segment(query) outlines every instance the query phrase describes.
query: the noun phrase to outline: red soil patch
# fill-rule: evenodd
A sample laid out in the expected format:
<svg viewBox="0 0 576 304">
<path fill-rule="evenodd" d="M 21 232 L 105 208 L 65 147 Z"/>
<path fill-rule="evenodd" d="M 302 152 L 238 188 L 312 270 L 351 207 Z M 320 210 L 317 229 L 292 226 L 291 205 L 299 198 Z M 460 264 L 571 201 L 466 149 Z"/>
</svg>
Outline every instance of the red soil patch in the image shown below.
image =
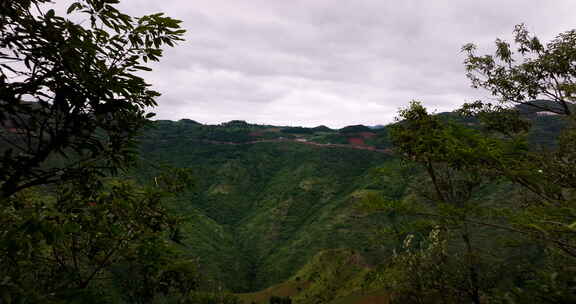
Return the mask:
<svg viewBox="0 0 576 304">
<path fill-rule="evenodd" d="M 360 146 L 365 145 L 364 140 L 364 138 L 356 137 L 351 137 L 349 138 L 348 139 L 348 143 L 352 145 Z"/>
<path fill-rule="evenodd" d="M 369 138 L 371 138 L 375 136 L 377 134 L 370 132 L 361 132 L 359 133 L 358 134 L 358 135 L 366 139 Z"/>
</svg>

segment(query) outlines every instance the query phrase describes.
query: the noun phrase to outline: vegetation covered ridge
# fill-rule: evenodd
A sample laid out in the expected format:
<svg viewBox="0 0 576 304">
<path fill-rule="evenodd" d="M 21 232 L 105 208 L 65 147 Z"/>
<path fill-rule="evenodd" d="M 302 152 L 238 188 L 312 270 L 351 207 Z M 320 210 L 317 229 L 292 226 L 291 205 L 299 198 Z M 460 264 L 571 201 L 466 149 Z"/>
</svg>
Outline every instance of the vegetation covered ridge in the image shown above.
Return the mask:
<svg viewBox="0 0 576 304">
<path fill-rule="evenodd" d="M 156 127 L 171 128 L 171 131 L 178 132 L 186 140 L 199 140 L 207 143 L 224 144 L 251 144 L 263 142 L 294 142 L 322 147 L 339 147 L 372 150 L 382 152 L 391 152 L 386 128 L 372 128 L 361 125 L 349 126 L 336 130 L 321 126 L 313 128 L 297 127 L 288 127 L 251 124 L 240 120 L 236 120 L 216 125 L 204 125 L 189 119 L 183 119 L 177 122 L 164 120 L 155 122 Z"/>
</svg>

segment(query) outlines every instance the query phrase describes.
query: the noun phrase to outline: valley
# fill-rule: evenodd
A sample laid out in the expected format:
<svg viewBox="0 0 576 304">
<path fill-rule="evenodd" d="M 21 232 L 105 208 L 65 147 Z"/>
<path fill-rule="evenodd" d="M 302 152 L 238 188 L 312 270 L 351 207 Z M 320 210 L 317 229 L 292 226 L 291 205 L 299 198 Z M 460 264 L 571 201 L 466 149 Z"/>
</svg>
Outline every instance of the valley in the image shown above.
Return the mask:
<svg viewBox="0 0 576 304">
<path fill-rule="evenodd" d="M 254 291 L 285 281 L 318 252 L 332 248 L 355 248 L 375 257 L 378 251 L 365 232 L 375 219 L 369 218 L 360 221 L 356 215 L 360 206 L 356 203 L 363 191 L 379 191 L 371 170 L 394 158 L 385 150 L 368 149 L 362 146 L 322 144 L 294 139 L 271 139 L 258 141 L 232 142 L 198 139 L 193 130 L 199 126 L 183 127 L 181 122 L 161 122 L 187 135 L 169 138 L 164 135 L 167 130 L 161 127 L 148 133 L 143 140 L 142 157 L 149 163 L 188 168 L 192 170 L 197 182 L 194 189 L 181 196 L 171 206 L 189 218 L 183 225 L 183 231 L 188 238 L 190 253 L 200 256 L 207 273 L 214 276 L 214 280 L 225 282 L 225 286 L 235 291 Z M 138 173 L 142 177 L 154 175 L 154 170 L 149 168 Z"/>
<path fill-rule="evenodd" d="M 242 122 L 234 122 L 217 126 L 204 125 L 184 121 L 159 121 L 141 137 L 141 166 L 134 174 L 144 182 L 168 167 L 187 168 L 193 172 L 194 182 L 191 188 L 169 203 L 171 209 L 185 218 L 182 225 L 185 250 L 190 256 L 197 258 L 209 288 L 231 290 L 249 301 L 274 296 L 289 296 L 294 299 L 325 297 L 334 293 L 334 299 L 347 297 L 361 299 L 374 293 L 388 296 L 375 281 L 379 267 L 389 259 L 398 242 L 393 240 L 379 240 L 380 232 L 392 229 L 389 214 L 369 211 L 364 202 L 378 196 L 404 200 L 416 194 L 411 186 L 424 173 L 418 169 L 403 177 L 397 171 L 402 169 L 398 158 L 392 153 L 387 128 L 368 131 L 366 127 L 353 126 L 352 131 L 298 128 L 296 134 L 283 132 L 295 128 L 252 125 Z M 535 118 L 530 138 L 534 147 L 553 144 L 563 122 L 556 117 Z M 332 254 L 343 254 L 362 258 L 361 267 L 348 269 L 345 279 L 328 270 L 335 266 L 318 266 L 318 256 L 333 257 L 329 263 L 339 260 Z M 503 192 L 512 191 L 507 187 L 489 186 L 482 195 L 490 202 Z M 459 117 L 445 112 L 442 119 L 455 120 Z M 462 121 L 472 128 L 479 126 L 477 121 Z M 303 275 L 307 267 L 319 269 Z M 349 139 L 364 138 L 364 143 Z M 341 290 L 340 294 L 328 290 Z"/>
</svg>

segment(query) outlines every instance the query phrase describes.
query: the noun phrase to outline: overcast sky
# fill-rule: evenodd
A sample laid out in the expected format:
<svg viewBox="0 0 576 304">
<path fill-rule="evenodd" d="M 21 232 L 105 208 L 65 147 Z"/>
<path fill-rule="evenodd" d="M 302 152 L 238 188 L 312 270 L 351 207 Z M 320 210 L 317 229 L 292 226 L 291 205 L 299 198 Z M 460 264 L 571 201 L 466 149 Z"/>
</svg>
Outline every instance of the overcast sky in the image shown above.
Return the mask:
<svg viewBox="0 0 576 304">
<path fill-rule="evenodd" d="M 414 99 L 420 100 L 432 110 L 445 111 L 454 109 L 464 102 L 485 96 L 485 92 L 471 89 L 462 64 L 464 57 L 460 50 L 462 44 L 476 42 L 486 54 L 491 48 L 496 37 L 511 40 L 514 25 L 522 23 L 544 40 L 549 40 L 559 33 L 576 27 L 576 0 L 318 0 L 122 0 L 121 9 L 134 16 L 162 11 L 172 17 L 183 20 L 183 27 L 188 30 L 185 41 L 175 48 L 167 51 L 161 63 L 144 76 L 163 94 L 158 101 L 157 118 L 174 120 L 189 118 L 204 123 L 218 123 L 235 119 L 265 124 L 339 127 L 355 124 L 377 125 L 392 122 L 398 109 Z"/>
</svg>

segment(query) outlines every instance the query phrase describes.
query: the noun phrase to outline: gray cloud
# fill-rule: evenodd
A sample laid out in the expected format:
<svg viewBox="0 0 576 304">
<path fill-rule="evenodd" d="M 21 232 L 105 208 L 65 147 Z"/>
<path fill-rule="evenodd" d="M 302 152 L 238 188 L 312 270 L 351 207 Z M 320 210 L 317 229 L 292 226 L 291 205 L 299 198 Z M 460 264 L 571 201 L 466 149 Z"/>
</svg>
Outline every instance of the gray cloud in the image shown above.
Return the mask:
<svg viewBox="0 0 576 304">
<path fill-rule="evenodd" d="M 163 94 L 155 111 L 161 119 L 189 118 L 209 123 L 238 119 L 261 123 L 314 126 L 322 124 L 334 127 L 360 123 L 379 124 L 391 122 L 398 108 L 413 99 L 421 100 L 434 111 L 452 110 L 465 101 L 485 96 L 485 92 L 471 90 L 464 74 L 460 49 L 464 43 L 477 42 L 484 52 L 490 51 L 496 37 L 509 39 L 514 25 L 523 22 L 541 38 L 550 39 L 559 33 L 576 27 L 573 14 L 576 9 L 576 0 L 543 1 L 539 0 L 476 1 L 468 0 L 412 0 L 396 1 L 374 0 L 198 0 L 194 1 L 174 0 L 123 0 L 120 7 L 134 16 L 161 11 L 182 21 L 188 31 L 185 42 L 176 48 L 167 50 L 161 63 L 153 66 L 154 72 L 144 75 Z"/>
</svg>

